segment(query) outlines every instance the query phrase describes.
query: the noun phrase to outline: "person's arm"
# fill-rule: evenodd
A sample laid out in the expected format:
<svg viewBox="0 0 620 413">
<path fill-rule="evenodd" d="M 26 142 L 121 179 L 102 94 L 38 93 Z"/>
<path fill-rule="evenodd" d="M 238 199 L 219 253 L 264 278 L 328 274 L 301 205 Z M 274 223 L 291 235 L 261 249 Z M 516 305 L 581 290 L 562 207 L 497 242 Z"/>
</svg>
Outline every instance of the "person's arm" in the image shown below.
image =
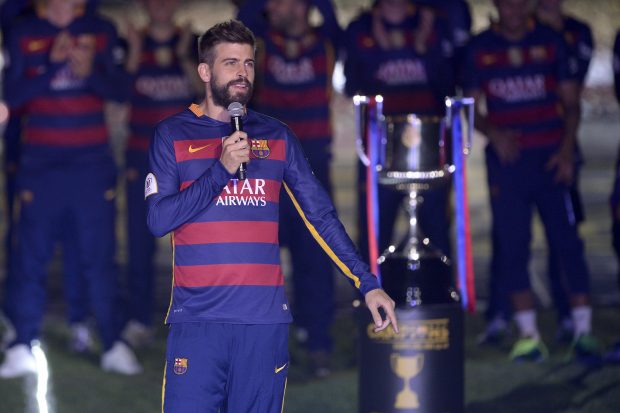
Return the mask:
<svg viewBox="0 0 620 413">
<path fill-rule="evenodd" d="M 129 75 L 116 61 L 113 54 L 115 47 L 119 44 L 118 35 L 114 26 L 110 23 L 106 21 L 101 21 L 101 30 L 106 34 L 106 41 L 105 48 L 101 51 L 97 51 L 91 72 L 87 75 L 86 80 L 88 86 L 90 90 L 103 99 L 123 102 L 127 100 L 129 94 L 131 79 Z"/>
<path fill-rule="evenodd" d="M 579 70 L 578 77 L 580 82 L 580 86 L 583 87 L 590 63 L 591 61 L 594 48 L 594 42 L 592 34 L 590 27 L 584 24 L 583 31 L 579 42 L 577 45 L 577 57 L 579 65 Z"/>
<path fill-rule="evenodd" d="M 557 182 L 563 183 L 568 185 L 573 181 L 574 167 L 574 158 L 577 132 L 581 115 L 580 102 L 580 88 L 578 82 L 571 80 L 567 80 L 559 83 L 557 91 L 563 109 L 564 129 L 564 133 L 561 145 L 559 149 L 550 159 L 547 165 L 547 169 L 556 169 L 555 178 Z"/>
<path fill-rule="evenodd" d="M 8 52 L 9 54 L 9 64 L 6 73 L 4 88 L 4 97 L 9 107 L 14 108 L 20 107 L 36 97 L 47 93 L 50 89 L 51 80 L 57 71 L 64 63 L 64 61 L 54 61 L 51 56 L 44 68 L 38 71 L 35 76 L 28 76 L 25 57 L 20 48 L 20 44 L 25 36 L 23 32 L 18 29 L 14 29 L 9 38 Z"/>
<path fill-rule="evenodd" d="M 321 14 L 323 19 L 323 22 L 319 29 L 322 34 L 333 42 L 337 48 L 342 36 L 343 32 L 339 24 L 333 4 L 331 0 L 312 0 L 310 4 L 315 6 Z"/>
<path fill-rule="evenodd" d="M 340 53 L 343 63 L 344 74 L 346 79 L 345 88 L 346 95 L 350 97 L 363 92 L 362 77 L 361 72 L 365 69 L 357 47 L 357 31 L 354 26 L 349 26 L 345 33 L 343 42 L 341 44 L 341 49 Z"/>
<path fill-rule="evenodd" d="M 561 144 L 559 149 L 550 159 L 547 164 L 547 169 L 555 169 L 555 181 L 569 185 L 573 181 L 575 148 L 577 137 L 577 132 L 580 120 L 581 113 L 580 98 L 580 87 L 576 75 L 578 68 L 574 68 L 571 64 L 567 46 L 562 36 L 558 36 L 556 46 L 557 54 L 555 74 L 557 79 L 558 84 L 556 90 L 563 112 L 564 132 Z"/>
<path fill-rule="evenodd" d="M 181 192 L 177 164 L 171 134 L 165 124 L 160 124 L 156 129 L 149 153 L 150 170 L 145 187 L 145 195 L 147 202 L 147 224 L 153 235 L 160 237 L 188 222 L 210 205 L 214 199 L 223 189 L 233 175 L 226 169 L 221 161 L 217 161 L 189 186 Z"/>
<path fill-rule="evenodd" d="M 284 188 L 311 234 L 340 270 L 349 280 L 365 297 L 366 304 L 371 312 L 375 323 L 375 331 L 381 331 L 391 324 L 398 331 L 397 322 L 394 311 L 394 303 L 380 287 L 377 277 L 370 272 L 367 264 L 362 261 L 338 216 L 331 200 L 326 192 L 314 175 L 304 154 L 299 142 L 289 129 L 288 134 L 286 154 L 286 166 L 284 176 Z M 379 311 L 380 307 L 386 312 L 386 319 L 382 320 Z"/>
<path fill-rule="evenodd" d="M 352 242 L 339 219 L 330 197 L 314 175 L 307 161 L 297 138 L 290 132 L 287 141 L 286 160 L 287 164 L 284 179 L 284 188 L 304 221 L 314 237 L 335 262 L 338 267 L 360 291 L 364 294 L 371 290 L 380 287 L 377 278 L 369 272 L 368 266 L 360 259 Z"/>
</svg>

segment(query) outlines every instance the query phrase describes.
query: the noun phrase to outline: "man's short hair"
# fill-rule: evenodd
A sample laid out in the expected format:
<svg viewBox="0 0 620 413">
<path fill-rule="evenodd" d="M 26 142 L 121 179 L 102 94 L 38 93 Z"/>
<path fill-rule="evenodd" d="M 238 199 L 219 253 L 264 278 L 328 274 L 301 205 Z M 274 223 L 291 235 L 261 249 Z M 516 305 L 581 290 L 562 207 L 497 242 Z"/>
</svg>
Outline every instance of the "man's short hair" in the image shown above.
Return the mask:
<svg viewBox="0 0 620 413">
<path fill-rule="evenodd" d="M 254 50 L 255 46 L 255 38 L 251 30 L 247 28 L 244 24 L 237 20 L 230 20 L 216 24 L 199 37 L 198 46 L 198 55 L 201 62 L 206 63 L 211 67 L 214 63 L 215 57 L 214 51 L 216 46 L 221 43 L 228 43 L 249 44 Z"/>
</svg>

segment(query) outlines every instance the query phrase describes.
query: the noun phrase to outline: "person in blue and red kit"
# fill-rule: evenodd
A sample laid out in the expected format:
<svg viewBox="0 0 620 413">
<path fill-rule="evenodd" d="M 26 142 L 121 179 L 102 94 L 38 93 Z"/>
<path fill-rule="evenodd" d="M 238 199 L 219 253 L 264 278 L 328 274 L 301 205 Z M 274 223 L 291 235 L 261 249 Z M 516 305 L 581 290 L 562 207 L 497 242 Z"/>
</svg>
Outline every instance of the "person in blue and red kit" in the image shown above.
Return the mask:
<svg viewBox="0 0 620 413">
<path fill-rule="evenodd" d="M 563 0 L 539 0 L 536 9 L 536 16 L 540 22 L 549 26 L 561 33 L 568 47 L 568 52 L 571 56 L 571 64 L 575 65 L 576 71 L 575 79 L 578 83 L 580 97 L 584 85 L 594 46 L 591 30 L 587 24 L 583 22 L 565 14 L 562 9 Z M 558 328 L 556 335 L 556 339 L 561 342 L 571 342 L 573 338 L 573 325 L 568 292 L 558 257 L 553 245 L 549 244 L 548 267 L 551 295 L 557 311 Z M 510 313 L 509 306 L 504 305 L 508 300 L 492 283 L 490 304 L 487 310 L 487 316 L 490 322 L 481 342 L 499 343 L 506 334 L 507 330 L 507 319 Z M 575 147 L 575 164 L 573 180 L 570 186 L 571 204 L 577 225 L 585 220 L 585 213 L 579 189 L 579 171 L 583 162 L 583 157 L 577 141 Z"/>
<path fill-rule="evenodd" d="M 114 262 L 115 244 L 114 222 L 115 212 L 115 166 L 109 147 L 103 112 L 104 101 L 108 99 L 122 99 L 127 77 L 118 72 L 111 54 L 116 42 L 115 34 L 100 20 L 81 14 L 83 2 L 79 0 L 47 0 L 37 14 L 14 28 L 10 37 L 10 64 L 7 75 L 6 97 L 10 107 L 24 107 L 23 145 L 17 179 L 20 203 L 13 262 L 14 286 L 6 293 L 15 300 L 9 315 L 18 335 L 6 352 L 0 371 L 0 377 L 15 377 L 35 371 L 35 362 L 29 346 L 39 335 L 45 305 L 47 265 L 52 258 L 54 243 L 67 227 L 74 231 L 77 247 L 72 253 L 77 255 L 81 271 L 86 280 L 89 301 L 98 324 L 103 351 L 101 362 L 102 369 L 123 374 L 134 374 L 142 370 L 132 351 L 119 338 L 120 332 L 116 270 Z"/>
<path fill-rule="evenodd" d="M 182 29 L 176 26 L 173 19 L 181 0 L 141 0 L 142 4 L 149 18 L 146 28 L 140 32 L 130 27 L 127 38 L 129 48 L 126 68 L 132 79 L 130 99 L 129 126 L 130 133 L 126 153 L 126 179 L 128 258 L 127 282 L 129 294 L 128 321 L 121 335 L 135 348 L 149 344 L 153 337 L 152 324 L 155 272 L 153 266 L 155 242 L 146 225 L 146 204 L 142 194 L 144 179 L 148 171 L 148 148 L 156 123 L 178 112 L 197 99 L 203 88 L 196 72 L 195 37 L 189 28 Z"/>
<path fill-rule="evenodd" d="M 298 137 L 315 175 L 327 191 L 331 193 L 330 171 L 332 132 L 330 105 L 332 90 L 331 84 L 337 49 L 332 43 L 342 36 L 331 2 L 327 0 L 262 0 L 258 1 L 248 1 L 240 8 L 238 18 L 255 34 L 260 45 L 257 56 L 258 76 L 252 105 L 256 110 L 285 122 Z M 282 193 L 280 205 L 281 221 L 288 223 L 280 227 L 280 243 L 289 247 L 292 262 L 293 300 L 293 311 L 297 333 L 308 352 L 310 372 L 317 377 L 326 377 L 330 372 L 329 356 L 332 346 L 330 331 L 334 308 L 334 289 L 333 270 L 329 258 L 306 230 L 303 223 L 287 195 Z M 316 6 L 323 16 L 323 24 L 316 28 L 311 26 L 309 16 L 311 6 Z"/>
<path fill-rule="evenodd" d="M 444 98 L 454 92 L 454 68 L 452 62 L 452 45 L 446 32 L 438 25 L 432 10 L 425 7 L 418 7 L 408 0 L 377 0 L 370 11 L 365 12 L 350 24 L 346 31 L 344 42 L 344 70 L 346 78 L 345 92 L 349 95 L 383 95 L 383 111 L 385 115 L 405 115 L 411 113 L 421 117 L 443 117 L 445 113 Z M 443 255 L 450 255 L 448 204 L 449 187 L 445 186 L 424 191 L 424 201 L 418 208 L 418 224 L 423 235 L 431 240 L 431 247 Z M 378 244 L 380 255 L 392 242 L 393 226 L 405 195 L 380 185 L 379 190 L 379 237 Z M 358 226 L 360 234 L 358 243 L 364 257 L 368 257 L 368 247 L 365 170 L 360 161 L 358 171 Z"/>
<path fill-rule="evenodd" d="M 475 125 L 489 140 L 486 150 L 487 172 L 493 219 L 497 266 L 498 287 L 510 295 L 515 319 L 520 335 L 511 352 L 511 359 L 541 361 L 548 354 L 538 330 L 528 271 L 532 208 L 538 208 L 549 242 L 557 253 L 570 292 L 571 310 L 574 325 L 573 354 L 579 361 L 594 362 L 599 358 L 598 344 L 591 333 L 591 308 L 589 302 L 589 272 L 586 264 L 583 244 L 578 235 L 568 189 L 573 180 L 576 133 L 580 116 L 579 85 L 576 79 L 577 67 L 571 63 L 568 48 L 560 33 L 531 19 L 526 0 L 494 0 L 500 20 L 472 40 L 468 50 L 465 91 L 477 101 Z M 486 113 L 481 109 L 482 101 L 486 101 Z"/>
<path fill-rule="evenodd" d="M 620 264 L 620 150 L 616 162 L 614 184 L 610 200 L 612 223 L 612 245 L 619 264 Z M 612 62 L 614 77 L 614 87 L 616 99 L 620 104 L 620 31 L 618 31 L 615 38 L 613 49 L 613 58 Z M 605 357 L 606 361 L 620 363 L 620 341 L 619 339 Z M 620 268 L 617 275 L 618 285 L 620 289 Z"/>
<path fill-rule="evenodd" d="M 76 240 L 73 235 L 74 231 L 68 228 L 71 224 L 66 222 L 65 229 L 60 237 L 63 245 L 63 290 L 67 305 L 67 320 L 70 326 L 70 333 L 68 346 L 71 351 L 80 352 L 90 351 L 93 347 L 93 340 L 87 322 L 89 313 L 85 282 L 82 276 L 78 257 L 74 254 L 69 252 L 76 249 Z M 16 190 L 16 179 L 19 162 L 23 118 L 19 108 L 12 108 L 9 124 L 4 135 L 4 165 L 6 188 L 7 221 L 6 236 L 6 271 L 5 284 L 10 284 L 14 280 L 11 261 L 14 240 L 13 236 L 15 196 Z M 41 7 L 41 2 L 18 0 L 3 3 L 0 9 L 0 15 L 3 38 L 6 44 L 12 27 L 18 24 L 23 19 L 34 14 L 37 7 Z M 96 15 L 99 0 L 81 0 L 76 6 L 92 17 L 101 19 L 101 24 L 115 34 L 114 26 L 100 17 Z M 15 338 L 14 329 L 10 324 L 6 322 L 6 328 L 2 338 L 2 342 L 5 346 Z M 9 311 L 16 305 L 11 303 L 12 297 L 5 295 L 3 307 Z"/>
<path fill-rule="evenodd" d="M 378 332 L 391 325 L 398 331 L 393 302 L 379 286 L 378 281 L 358 255 L 338 218 L 329 196 L 312 172 L 297 138 L 287 126 L 275 119 L 246 108 L 242 117 L 243 131 L 231 132 L 231 117 L 227 109 L 235 101 L 245 106 L 251 98 L 255 75 L 255 41 L 252 32 L 240 22 L 233 20 L 215 25 L 200 37 L 198 73 L 205 85 L 205 100 L 158 124 L 150 149 L 150 171 L 145 182 L 145 194 L 148 205 L 147 223 L 154 235 L 160 237 L 171 232 L 174 253 L 172 298 L 166 321 L 170 326 L 167 345 L 163 400 L 163 412 L 281 413 L 288 368 L 288 327 L 291 317 L 283 283 L 278 239 L 280 191 L 285 191 L 290 197 L 307 228 L 348 278 L 364 295 Z M 238 179 L 235 174 L 244 161 L 247 165 L 247 179 Z M 386 312 L 383 320 L 378 309 Z"/>
</svg>

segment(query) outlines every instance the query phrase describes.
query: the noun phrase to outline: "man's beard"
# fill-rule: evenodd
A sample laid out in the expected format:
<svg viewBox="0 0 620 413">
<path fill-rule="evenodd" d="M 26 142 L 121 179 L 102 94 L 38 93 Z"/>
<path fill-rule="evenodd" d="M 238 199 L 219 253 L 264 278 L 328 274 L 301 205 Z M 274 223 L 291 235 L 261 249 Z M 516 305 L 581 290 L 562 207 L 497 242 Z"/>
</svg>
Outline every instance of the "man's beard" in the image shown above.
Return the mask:
<svg viewBox="0 0 620 413">
<path fill-rule="evenodd" d="M 253 90 L 253 86 L 247 79 L 243 78 L 237 79 L 229 82 L 223 86 L 219 86 L 216 76 L 212 75 L 211 89 L 213 102 L 218 106 L 226 108 L 233 102 L 238 102 L 244 105 L 248 103 L 252 95 Z M 244 84 L 247 88 L 247 93 L 239 92 L 234 96 L 229 92 L 230 87 L 237 84 Z"/>
</svg>

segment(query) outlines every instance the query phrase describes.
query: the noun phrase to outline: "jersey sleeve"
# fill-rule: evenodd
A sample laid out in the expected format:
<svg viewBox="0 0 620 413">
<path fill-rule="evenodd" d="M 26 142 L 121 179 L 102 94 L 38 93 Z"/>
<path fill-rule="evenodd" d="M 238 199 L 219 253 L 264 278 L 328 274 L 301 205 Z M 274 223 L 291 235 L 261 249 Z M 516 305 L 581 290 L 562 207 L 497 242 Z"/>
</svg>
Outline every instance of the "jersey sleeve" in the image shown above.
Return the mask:
<svg viewBox="0 0 620 413">
<path fill-rule="evenodd" d="M 473 38 L 465 48 L 463 55 L 463 69 L 459 78 L 460 78 L 461 86 L 465 95 L 471 94 L 472 92 L 481 90 L 482 86 L 482 82 L 479 75 L 479 71 L 476 65 L 476 55 L 478 51 L 476 38 Z"/>
<path fill-rule="evenodd" d="M 160 124 L 156 130 L 150 148 L 149 156 L 150 172 L 146 177 L 145 188 L 145 197 L 147 201 L 147 224 L 153 235 L 160 237 L 190 221 L 207 208 L 221 192 L 233 175 L 226 170 L 219 160 L 204 172 L 200 177 L 184 190 L 180 190 L 180 181 L 173 143 L 170 137 L 170 132 L 166 124 Z"/>
<path fill-rule="evenodd" d="M 553 35 L 556 48 L 556 67 L 555 74 L 558 82 L 573 81 L 578 80 L 579 68 L 579 64 L 577 60 L 577 56 L 571 53 L 567 44 L 563 37 L 558 33 L 553 32 Z"/>
<path fill-rule="evenodd" d="M 355 23 L 351 23 L 345 32 L 343 41 L 341 45 L 341 54 L 343 58 L 344 70 L 344 74 L 346 79 L 345 88 L 345 93 L 350 97 L 362 91 L 363 89 L 361 82 L 362 78 L 361 71 L 363 70 L 364 66 L 357 49 L 357 39 L 358 31 Z"/>
<path fill-rule="evenodd" d="M 287 141 L 286 165 L 284 177 L 284 188 L 311 234 L 340 270 L 361 293 L 365 294 L 374 289 L 380 288 L 377 277 L 370 273 L 368 265 L 363 262 L 338 217 L 332 202 L 325 190 L 314 175 L 304 154 L 299 142 L 289 129 Z"/>
<path fill-rule="evenodd" d="M 582 33 L 579 41 L 576 46 L 577 46 L 576 54 L 578 61 L 579 68 L 578 75 L 579 80 L 583 84 L 585 80 L 592 57 L 593 52 L 594 48 L 594 43 L 592 33 L 590 27 L 584 24 L 582 28 Z"/>
</svg>

